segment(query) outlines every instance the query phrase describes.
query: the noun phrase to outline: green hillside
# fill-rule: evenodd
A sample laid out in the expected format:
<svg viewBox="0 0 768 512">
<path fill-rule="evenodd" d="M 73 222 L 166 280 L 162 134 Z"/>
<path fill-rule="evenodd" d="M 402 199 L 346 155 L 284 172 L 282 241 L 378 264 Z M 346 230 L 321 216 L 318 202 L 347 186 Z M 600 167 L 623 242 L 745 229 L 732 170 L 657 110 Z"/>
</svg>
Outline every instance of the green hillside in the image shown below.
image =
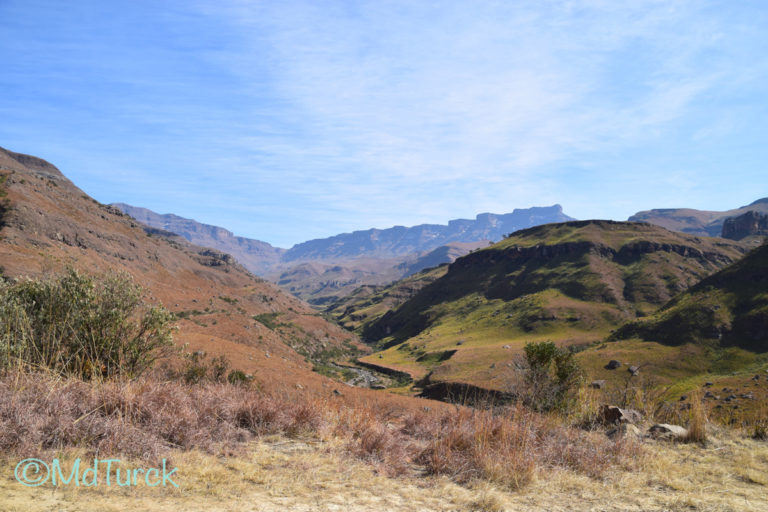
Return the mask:
<svg viewBox="0 0 768 512">
<path fill-rule="evenodd" d="M 636 337 L 669 345 L 692 343 L 721 348 L 736 347 L 756 352 L 768 352 L 768 245 L 764 245 L 751 252 L 738 262 L 707 278 L 672 300 L 657 313 L 648 318 L 632 322 L 621 328 L 613 335 L 613 339 Z"/>
<path fill-rule="evenodd" d="M 397 307 L 412 297 L 423 288 L 445 274 L 448 268 L 447 263 L 433 268 L 429 268 L 388 285 L 367 285 L 359 287 L 348 296 L 341 299 L 333 304 L 326 310 L 338 324 L 347 329 L 359 334 L 389 311 Z"/>
<path fill-rule="evenodd" d="M 737 242 L 675 233 L 651 224 L 607 221 L 578 221 L 545 225 L 516 232 L 499 243 L 461 258 L 450 266 L 444 276 L 425 286 L 412 298 L 363 329 L 364 339 L 383 351 L 368 357 L 366 361 L 407 371 L 417 378 L 430 374 L 432 380 L 456 380 L 497 387 L 508 372 L 512 357 L 529 341 L 552 340 L 560 344 L 586 347 L 607 337 L 618 325 L 651 314 L 679 293 L 740 258 L 746 249 Z"/>
</svg>

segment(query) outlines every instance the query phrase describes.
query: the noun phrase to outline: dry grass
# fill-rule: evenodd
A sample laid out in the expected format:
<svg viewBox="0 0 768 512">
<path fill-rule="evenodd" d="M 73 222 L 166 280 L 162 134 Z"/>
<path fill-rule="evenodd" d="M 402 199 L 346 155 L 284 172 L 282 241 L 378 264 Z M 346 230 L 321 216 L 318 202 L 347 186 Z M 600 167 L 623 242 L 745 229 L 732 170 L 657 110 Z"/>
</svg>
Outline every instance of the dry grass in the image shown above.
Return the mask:
<svg viewBox="0 0 768 512">
<path fill-rule="evenodd" d="M 471 483 L 459 485 L 445 476 L 428 476 L 420 478 L 391 478 L 379 473 L 368 463 L 348 457 L 344 440 L 319 441 L 290 439 L 283 436 L 267 436 L 244 445 L 242 453 L 236 456 L 211 455 L 195 450 L 170 450 L 167 455 L 178 469 L 180 489 L 158 489 L 142 486 L 127 488 L 25 488 L 13 480 L 13 468 L 18 459 L 0 457 L 0 511 L 29 512 L 106 510 L 168 511 L 175 510 L 200 511 L 345 511 L 360 512 L 401 511 L 405 512 L 536 511 L 656 511 L 743 512 L 768 510 L 765 495 L 768 484 L 768 443 L 755 441 L 729 431 L 714 428 L 706 448 L 699 444 L 650 443 L 647 455 L 638 459 L 639 471 L 625 471 L 618 465 L 598 480 L 568 468 L 538 468 L 531 483 L 522 489 L 513 490 L 497 483 L 476 480 Z M 84 456 L 84 450 L 69 450 L 58 455 L 69 461 Z"/>
<path fill-rule="evenodd" d="M 558 418 L 538 414 L 519 406 L 498 410 L 483 411 L 460 407 L 441 411 L 412 412 L 392 404 L 386 407 L 373 403 L 348 403 L 303 392 L 264 392 L 252 387 L 241 387 L 219 383 L 195 385 L 150 380 L 91 382 L 58 378 L 45 373 L 34 374 L 14 373 L 0 379 L 0 451 L 31 457 L 53 450 L 77 447 L 102 456 L 117 455 L 152 461 L 172 449 L 197 450 L 212 454 L 241 453 L 247 442 L 272 435 L 343 443 L 346 453 L 368 463 L 379 473 L 391 476 L 425 474 L 446 475 L 461 484 L 483 479 L 516 489 L 530 483 L 537 468 L 568 468 L 591 477 L 601 478 L 611 467 L 632 465 L 640 452 L 636 442 L 608 440 L 605 436 L 568 427 Z"/>
<path fill-rule="evenodd" d="M 706 430 L 707 422 L 707 417 L 703 400 L 702 393 L 697 390 L 690 395 L 690 417 L 687 429 L 687 434 L 682 441 L 687 442 L 691 442 L 706 443 L 707 439 L 707 434 Z"/>
</svg>

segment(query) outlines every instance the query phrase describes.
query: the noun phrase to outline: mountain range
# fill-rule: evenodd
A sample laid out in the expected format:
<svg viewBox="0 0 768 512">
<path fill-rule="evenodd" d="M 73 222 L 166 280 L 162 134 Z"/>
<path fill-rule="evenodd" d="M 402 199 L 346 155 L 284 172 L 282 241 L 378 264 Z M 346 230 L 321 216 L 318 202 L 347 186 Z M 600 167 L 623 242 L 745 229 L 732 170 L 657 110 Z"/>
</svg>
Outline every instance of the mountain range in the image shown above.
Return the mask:
<svg viewBox="0 0 768 512">
<path fill-rule="evenodd" d="M 450 220 L 447 225 L 425 224 L 409 227 L 397 226 L 386 229 L 368 229 L 300 243 L 289 249 L 276 248 L 265 242 L 237 236 L 224 228 L 205 224 L 171 214 L 158 214 L 150 210 L 116 202 L 112 206 L 151 227 L 176 233 L 195 244 L 211 247 L 231 254 L 250 271 L 276 282 L 286 290 L 316 306 L 325 306 L 347 295 L 360 285 L 379 285 L 391 282 L 429 267 L 451 262 L 475 249 L 485 246 L 516 230 L 541 224 L 573 220 L 564 214 L 560 205 L 522 209 L 516 209 L 511 213 L 501 215 L 486 213 L 478 215 L 474 220 L 462 219 Z"/>
</svg>

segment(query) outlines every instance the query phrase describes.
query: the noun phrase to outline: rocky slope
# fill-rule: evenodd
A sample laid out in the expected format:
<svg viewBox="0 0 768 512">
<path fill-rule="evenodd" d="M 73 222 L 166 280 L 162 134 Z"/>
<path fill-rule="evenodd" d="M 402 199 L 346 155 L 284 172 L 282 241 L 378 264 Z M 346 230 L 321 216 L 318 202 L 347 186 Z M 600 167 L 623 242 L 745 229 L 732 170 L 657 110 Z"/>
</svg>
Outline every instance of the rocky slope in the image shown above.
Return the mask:
<svg viewBox="0 0 768 512">
<path fill-rule="evenodd" d="M 158 214 L 149 209 L 137 207 L 122 203 L 113 203 L 112 206 L 142 223 L 152 227 L 162 229 L 179 235 L 196 245 L 214 248 L 232 255 L 249 270 L 259 275 L 267 273 L 278 264 L 285 249 L 277 248 L 263 241 L 237 236 L 224 228 L 202 223 L 172 214 Z"/>
<path fill-rule="evenodd" d="M 684 208 L 668 209 L 657 209 L 638 212 L 627 220 L 637 222 L 646 222 L 664 227 L 670 230 L 701 236 L 721 236 L 724 222 L 727 218 L 741 215 L 749 211 L 754 211 L 768 215 L 768 198 L 762 198 L 746 206 L 726 211 L 709 211 Z"/>
<path fill-rule="evenodd" d="M 191 350 L 203 350 L 212 355 L 226 355 L 235 367 L 255 374 L 266 381 L 283 382 L 317 381 L 320 376 L 311 372 L 312 361 L 331 353 L 342 353 L 361 347 L 353 335 L 324 320 L 306 304 L 284 292 L 275 285 L 254 276 L 226 253 L 193 245 L 182 238 L 157 229 L 147 229 L 114 207 L 100 204 L 70 182 L 57 168 L 41 159 L 0 149 L 0 175 L 4 176 L 3 188 L 9 202 L 0 233 L 0 259 L 3 274 L 10 278 L 27 275 L 37 275 L 70 266 L 88 271 L 126 270 L 148 291 L 150 300 L 161 302 L 179 317 L 179 330 L 175 337 L 177 345 L 188 344 Z"/>
</svg>

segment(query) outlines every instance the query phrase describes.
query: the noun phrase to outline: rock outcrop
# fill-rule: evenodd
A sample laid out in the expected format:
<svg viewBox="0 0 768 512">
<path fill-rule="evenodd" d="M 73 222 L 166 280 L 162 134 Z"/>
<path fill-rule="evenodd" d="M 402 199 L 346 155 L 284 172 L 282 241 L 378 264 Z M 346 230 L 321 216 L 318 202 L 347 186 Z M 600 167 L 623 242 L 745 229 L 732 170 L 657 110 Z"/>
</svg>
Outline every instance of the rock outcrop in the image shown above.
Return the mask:
<svg viewBox="0 0 768 512">
<path fill-rule="evenodd" d="M 749 211 L 736 217 L 731 217 L 724 220 L 722 231 L 722 237 L 734 240 L 741 240 L 749 236 L 768 236 L 768 214 L 763 214 L 756 211 Z"/>
</svg>

